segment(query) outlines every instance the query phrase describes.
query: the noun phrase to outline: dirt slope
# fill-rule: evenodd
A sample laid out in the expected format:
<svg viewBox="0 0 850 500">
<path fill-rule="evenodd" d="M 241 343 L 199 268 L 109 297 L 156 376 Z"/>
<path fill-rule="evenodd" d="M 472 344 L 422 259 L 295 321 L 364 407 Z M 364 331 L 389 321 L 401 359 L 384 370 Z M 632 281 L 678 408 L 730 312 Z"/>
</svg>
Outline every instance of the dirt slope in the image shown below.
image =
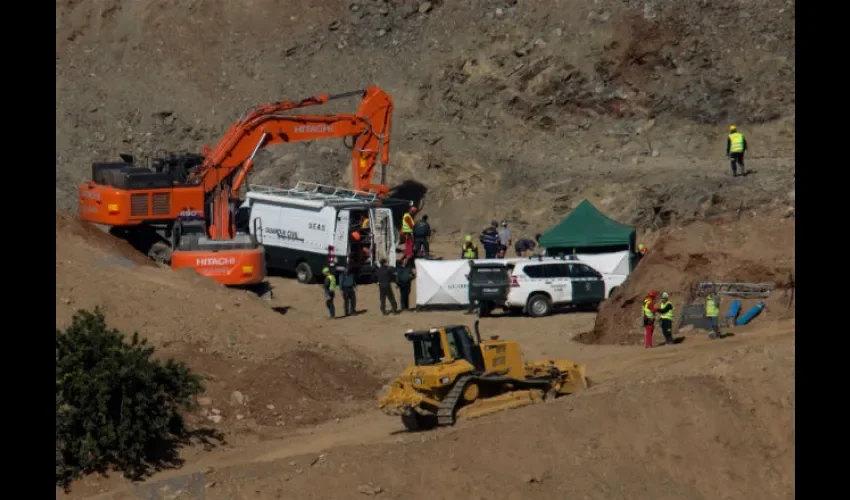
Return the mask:
<svg viewBox="0 0 850 500">
<path fill-rule="evenodd" d="M 113 158 L 123 150 L 145 156 L 160 148 L 198 150 L 202 143 L 216 141 L 245 108 L 254 104 L 379 84 L 396 98 L 391 184 L 414 178 L 429 189 L 427 206 L 435 225 L 447 231 L 469 230 L 495 217 L 510 217 L 519 226 L 550 223 L 586 197 L 620 220 L 650 226 L 694 217 L 701 200 L 716 197 L 716 210 L 788 204 L 787 194 L 793 185 L 795 43 L 793 2 L 700 2 L 692 6 L 670 1 L 569 0 L 554 8 L 532 0 L 446 2 L 337 0 L 319 2 L 256 0 L 244 8 L 223 0 L 192 0 L 175 4 L 161 0 L 57 1 L 56 50 L 57 102 L 57 203 L 61 208 L 74 209 L 73 185 L 87 178 L 91 161 Z M 347 184 L 346 154 L 337 141 L 281 147 L 263 152 L 253 181 L 289 184 L 297 180 Z M 722 154 L 728 122 L 739 124 L 749 139 L 752 176 L 732 182 Z M 328 106 L 328 112 L 353 111 L 355 101 Z"/>
<path fill-rule="evenodd" d="M 199 373 L 211 377 L 200 411 L 193 421 L 213 425 L 206 419 L 214 409 L 223 417 L 216 427 L 227 431 L 250 430 L 274 433 L 347 415 L 373 405 L 372 397 L 382 382 L 370 364 L 335 338 L 322 338 L 323 343 L 309 337 L 309 324 L 297 323 L 274 311 L 266 302 L 244 292 L 229 290 L 191 272 L 174 272 L 166 268 L 159 268 L 125 243 L 97 229 L 56 214 L 56 327 L 66 326 L 75 310 L 101 307 L 110 325 L 129 333 L 140 331 L 158 348 L 157 355 L 175 357 L 186 362 Z M 235 390 L 243 396 L 232 396 Z"/>
<path fill-rule="evenodd" d="M 641 314 L 642 302 L 649 290 L 667 291 L 675 307 L 681 307 L 688 298 L 690 286 L 703 281 L 761 283 L 769 282 L 776 285 L 776 291 L 767 302 L 768 308 L 765 313 L 780 317 L 794 314 L 793 308 L 789 310 L 782 288 L 794 271 L 795 253 L 795 227 L 792 219 L 742 214 L 716 217 L 678 228 L 667 228 L 655 235 L 657 245 L 650 245 L 650 251 L 612 298 L 601 305 L 594 329 L 579 337 L 583 342 L 621 344 L 625 343 L 638 344 L 643 342 L 641 335 Z M 745 311 L 759 301 L 746 299 L 741 302 Z M 725 314 L 728 302 L 723 305 Z"/>
<path fill-rule="evenodd" d="M 597 362 L 590 373 L 600 382 L 585 393 L 535 407 L 519 409 L 434 432 L 391 435 L 385 417 L 357 418 L 336 425 L 315 427 L 309 436 L 262 444 L 226 459 L 195 464 L 181 475 L 166 474 L 134 492 L 146 496 L 171 484 L 169 492 L 180 493 L 190 472 L 202 472 L 205 499 L 291 499 L 352 498 L 367 494 L 387 498 L 451 499 L 460 495 L 471 498 L 648 498 L 697 499 L 706 497 L 772 499 L 793 497 L 794 413 L 793 321 L 786 320 L 748 328 L 735 337 L 716 343 L 699 338 L 671 348 L 652 351 L 624 349 Z M 127 490 L 93 497 L 101 499 L 138 498 Z"/>
</svg>

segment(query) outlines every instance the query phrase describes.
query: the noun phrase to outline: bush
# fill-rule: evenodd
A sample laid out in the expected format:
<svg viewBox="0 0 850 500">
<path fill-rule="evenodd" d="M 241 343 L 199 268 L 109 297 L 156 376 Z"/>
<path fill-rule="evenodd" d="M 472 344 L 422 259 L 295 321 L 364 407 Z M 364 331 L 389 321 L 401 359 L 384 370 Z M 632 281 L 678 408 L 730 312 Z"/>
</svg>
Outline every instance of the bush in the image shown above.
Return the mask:
<svg viewBox="0 0 850 500">
<path fill-rule="evenodd" d="M 123 472 L 128 478 L 139 479 L 152 468 L 176 459 L 176 449 L 190 437 L 180 411 L 193 409 L 195 396 L 203 392 L 200 377 L 193 374 L 184 364 L 170 359 L 165 363 L 150 358 L 154 351 L 136 332 L 129 343 L 121 332 L 107 328 L 103 315 L 97 307 L 93 312 L 81 310 L 74 315 L 71 326 L 64 331 L 56 330 L 56 485 L 65 486 L 81 473 L 104 472 L 110 468 Z"/>
</svg>

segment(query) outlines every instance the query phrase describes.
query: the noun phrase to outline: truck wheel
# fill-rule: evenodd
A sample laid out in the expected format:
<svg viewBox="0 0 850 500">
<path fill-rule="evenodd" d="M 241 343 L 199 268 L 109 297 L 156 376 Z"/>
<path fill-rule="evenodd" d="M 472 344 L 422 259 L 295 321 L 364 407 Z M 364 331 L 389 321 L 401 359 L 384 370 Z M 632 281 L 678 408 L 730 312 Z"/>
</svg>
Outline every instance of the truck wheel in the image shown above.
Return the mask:
<svg viewBox="0 0 850 500">
<path fill-rule="evenodd" d="M 552 306 L 551 300 L 547 296 L 540 294 L 532 296 L 529 300 L 527 306 L 528 314 L 532 317 L 542 317 L 550 314 Z"/>
<path fill-rule="evenodd" d="M 300 283 L 307 284 L 312 282 L 313 278 L 313 272 L 311 266 L 306 262 L 302 262 L 297 265 L 295 270 L 297 279 Z"/>
</svg>

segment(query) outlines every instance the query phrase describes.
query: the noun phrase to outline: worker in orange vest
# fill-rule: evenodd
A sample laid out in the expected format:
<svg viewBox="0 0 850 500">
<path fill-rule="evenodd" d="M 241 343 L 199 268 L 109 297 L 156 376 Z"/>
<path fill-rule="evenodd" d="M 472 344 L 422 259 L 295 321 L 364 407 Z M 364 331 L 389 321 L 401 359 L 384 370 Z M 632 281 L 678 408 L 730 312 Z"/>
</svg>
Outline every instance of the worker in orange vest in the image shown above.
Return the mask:
<svg viewBox="0 0 850 500">
<path fill-rule="evenodd" d="M 652 338 L 654 331 L 655 317 L 655 313 L 658 312 L 658 306 L 654 302 L 658 294 L 655 290 L 650 290 L 643 302 L 642 315 L 643 323 L 645 330 L 645 348 L 653 348 Z"/>
<path fill-rule="evenodd" d="M 413 247 L 414 241 L 413 234 L 413 230 L 416 224 L 414 218 L 417 211 L 416 207 L 412 206 L 407 210 L 409 211 L 402 216 L 402 225 L 401 234 L 404 245 L 404 256 L 409 258 L 413 256 Z"/>
</svg>

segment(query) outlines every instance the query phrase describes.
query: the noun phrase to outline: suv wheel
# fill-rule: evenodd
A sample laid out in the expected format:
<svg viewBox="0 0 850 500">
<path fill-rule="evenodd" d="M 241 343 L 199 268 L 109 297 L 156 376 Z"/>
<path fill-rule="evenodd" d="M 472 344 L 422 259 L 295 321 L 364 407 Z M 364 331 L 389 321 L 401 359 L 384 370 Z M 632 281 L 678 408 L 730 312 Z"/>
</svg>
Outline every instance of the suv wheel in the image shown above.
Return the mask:
<svg viewBox="0 0 850 500">
<path fill-rule="evenodd" d="M 536 294 L 530 298 L 527 304 L 527 308 L 528 314 L 532 317 L 541 317 L 549 315 L 552 308 L 552 304 L 550 299 L 544 295 L 540 294 Z"/>
<path fill-rule="evenodd" d="M 307 284 L 311 282 L 313 278 L 313 274 L 312 270 L 310 266 L 307 262 L 302 262 L 297 265 L 295 270 L 296 274 L 297 280 L 301 283 Z"/>
</svg>

